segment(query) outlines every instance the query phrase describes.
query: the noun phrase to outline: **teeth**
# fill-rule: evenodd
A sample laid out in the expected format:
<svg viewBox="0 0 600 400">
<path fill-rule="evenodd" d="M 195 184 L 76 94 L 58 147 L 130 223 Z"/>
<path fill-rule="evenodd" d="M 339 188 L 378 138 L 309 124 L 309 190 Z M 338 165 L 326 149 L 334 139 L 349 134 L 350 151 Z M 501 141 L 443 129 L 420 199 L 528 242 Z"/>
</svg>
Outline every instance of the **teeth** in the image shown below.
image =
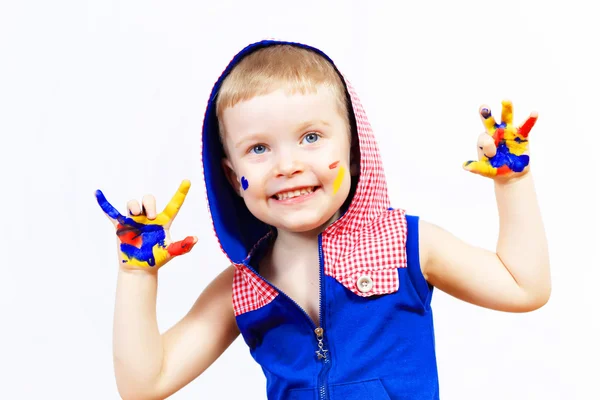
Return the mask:
<svg viewBox="0 0 600 400">
<path fill-rule="evenodd" d="M 292 198 L 297 197 L 303 195 L 309 194 L 313 192 L 313 188 L 304 188 L 300 190 L 299 190 L 277 193 L 276 196 L 278 200 L 283 200 Z"/>
</svg>

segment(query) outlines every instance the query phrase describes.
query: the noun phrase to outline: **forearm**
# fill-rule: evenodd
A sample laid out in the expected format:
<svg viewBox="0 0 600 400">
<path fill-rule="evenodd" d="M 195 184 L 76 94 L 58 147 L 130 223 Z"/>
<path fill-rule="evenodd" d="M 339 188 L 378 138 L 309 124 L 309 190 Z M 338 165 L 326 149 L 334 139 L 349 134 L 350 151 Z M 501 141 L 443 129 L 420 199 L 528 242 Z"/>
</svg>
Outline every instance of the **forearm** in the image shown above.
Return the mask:
<svg viewBox="0 0 600 400">
<path fill-rule="evenodd" d="M 144 392 L 150 393 L 160 374 L 163 361 L 163 349 L 161 336 L 158 327 L 156 313 L 157 283 L 157 274 L 141 270 L 128 270 L 120 268 L 118 275 L 113 336 L 113 350 L 115 373 L 117 384 L 119 391 L 124 398 L 144 398 Z"/>
<path fill-rule="evenodd" d="M 499 237 L 497 245 L 497 254 L 499 258 L 518 284 L 530 298 L 533 303 L 541 305 L 546 302 L 550 293 L 550 278 L 548 250 L 546 237 L 531 173 L 530 172 L 523 176 L 506 182 L 495 181 L 495 189 L 500 221 L 499 228 Z"/>
</svg>

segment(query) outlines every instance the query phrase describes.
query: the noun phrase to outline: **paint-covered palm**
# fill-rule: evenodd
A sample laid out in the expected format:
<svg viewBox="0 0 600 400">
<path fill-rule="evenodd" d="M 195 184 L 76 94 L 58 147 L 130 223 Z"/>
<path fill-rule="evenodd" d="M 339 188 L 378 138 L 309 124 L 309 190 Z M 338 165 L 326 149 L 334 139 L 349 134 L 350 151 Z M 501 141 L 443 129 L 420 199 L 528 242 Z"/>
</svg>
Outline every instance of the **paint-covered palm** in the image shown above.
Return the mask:
<svg viewBox="0 0 600 400">
<path fill-rule="evenodd" d="M 492 116 L 491 110 L 486 105 L 479 108 L 480 115 L 487 132 L 480 136 L 478 142 L 478 150 L 479 160 L 465 162 L 462 167 L 471 172 L 488 177 L 510 178 L 527 172 L 529 164 L 529 134 L 537 119 L 537 113 L 532 112 L 526 121 L 519 127 L 513 126 L 513 109 L 512 102 L 505 100 L 502 105 L 501 123 L 498 124 Z"/>
<path fill-rule="evenodd" d="M 190 188 L 190 181 L 184 180 L 179 187 L 176 193 L 161 213 L 157 215 L 155 219 L 151 220 L 145 215 L 125 217 L 116 210 L 107 200 L 100 190 L 96 190 L 96 197 L 99 205 L 116 227 L 116 233 L 119 239 L 120 260 L 126 267 L 141 268 L 159 268 L 168 262 L 172 258 L 190 251 L 197 241 L 196 237 L 188 236 L 184 240 L 171 243 L 169 235 L 169 229 L 172 222 L 181 207 Z"/>
</svg>

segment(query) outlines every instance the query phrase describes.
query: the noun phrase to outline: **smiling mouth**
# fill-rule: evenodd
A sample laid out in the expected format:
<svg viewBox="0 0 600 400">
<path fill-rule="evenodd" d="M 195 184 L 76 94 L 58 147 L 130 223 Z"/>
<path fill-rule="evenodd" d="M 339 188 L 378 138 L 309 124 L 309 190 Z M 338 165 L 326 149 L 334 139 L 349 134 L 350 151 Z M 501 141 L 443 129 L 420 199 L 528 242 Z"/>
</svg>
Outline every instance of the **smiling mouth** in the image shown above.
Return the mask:
<svg viewBox="0 0 600 400">
<path fill-rule="evenodd" d="M 320 188 L 317 185 L 312 187 L 307 187 L 300 189 L 287 191 L 278 193 L 272 196 L 271 198 L 277 200 L 281 201 L 295 198 L 312 194 Z"/>
</svg>

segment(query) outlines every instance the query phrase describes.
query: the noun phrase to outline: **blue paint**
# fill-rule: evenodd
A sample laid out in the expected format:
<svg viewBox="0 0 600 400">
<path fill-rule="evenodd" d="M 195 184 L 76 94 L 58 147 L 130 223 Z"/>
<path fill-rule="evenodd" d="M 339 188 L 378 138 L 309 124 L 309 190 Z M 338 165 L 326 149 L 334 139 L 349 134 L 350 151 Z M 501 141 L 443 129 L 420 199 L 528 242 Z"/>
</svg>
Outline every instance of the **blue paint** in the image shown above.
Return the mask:
<svg viewBox="0 0 600 400">
<path fill-rule="evenodd" d="M 107 200 L 100 189 L 95 192 L 98 203 L 104 212 L 112 218 L 117 220 L 118 222 L 123 223 L 125 217 L 118 212 Z"/>
<path fill-rule="evenodd" d="M 141 239 L 141 247 L 128 243 L 121 243 L 120 250 L 131 259 L 132 258 L 147 262 L 149 266 L 154 267 L 156 263 L 154 257 L 152 249 L 157 244 L 164 248 L 166 247 L 165 242 L 166 236 L 164 226 L 152 224 L 147 225 L 138 223 L 130 218 L 126 218 L 123 223 L 125 226 L 117 230 L 117 235 L 120 236 L 127 233 L 134 232 L 134 236 L 129 241 Z"/>
<path fill-rule="evenodd" d="M 129 258 L 147 262 L 149 266 L 155 266 L 156 262 L 152 250 L 157 243 L 162 247 L 166 247 L 165 243 L 166 235 L 163 225 L 149 224 L 141 224 L 130 218 L 125 217 L 118 212 L 115 207 L 111 205 L 100 190 L 96 190 L 96 195 L 97 201 L 104 212 L 112 218 L 117 220 L 120 224 L 116 232 L 117 235 L 121 241 L 120 250 Z M 134 243 L 140 242 L 139 247 L 133 244 Z M 125 263 L 127 260 L 121 260 Z"/>
<path fill-rule="evenodd" d="M 506 128 L 507 125 L 506 122 L 501 122 L 500 124 L 496 123 L 495 122 L 494 126 L 496 129 L 499 128 Z"/>
<path fill-rule="evenodd" d="M 529 156 L 524 154 L 519 156 L 512 154 L 507 146 L 504 142 L 501 142 L 497 149 L 497 152 L 495 156 L 489 159 L 490 164 L 495 168 L 499 168 L 506 165 L 514 172 L 522 172 L 529 164 Z"/>
<path fill-rule="evenodd" d="M 243 176 L 242 175 L 241 181 L 242 187 L 244 191 L 248 188 L 249 185 L 247 179 Z"/>
</svg>

